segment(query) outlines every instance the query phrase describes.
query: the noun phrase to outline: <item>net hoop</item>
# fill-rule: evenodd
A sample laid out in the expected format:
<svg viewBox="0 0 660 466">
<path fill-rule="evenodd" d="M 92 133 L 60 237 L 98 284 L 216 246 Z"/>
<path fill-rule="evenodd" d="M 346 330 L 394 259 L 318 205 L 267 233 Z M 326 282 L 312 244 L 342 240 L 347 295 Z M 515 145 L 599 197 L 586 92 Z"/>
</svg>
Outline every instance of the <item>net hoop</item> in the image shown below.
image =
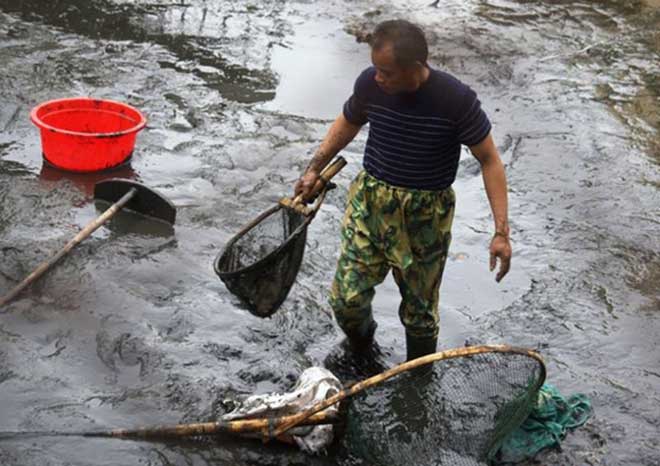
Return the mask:
<svg viewBox="0 0 660 466">
<path fill-rule="evenodd" d="M 295 281 L 303 259 L 307 235 L 307 229 L 320 207 L 328 192 L 335 185 L 325 184 L 312 207 L 307 207 L 297 199 L 282 199 L 279 203 L 265 211 L 241 229 L 226 245 L 216 257 L 213 264 L 214 270 L 230 292 L 239 298 L 246 309 L 255 316 L 265 318 L 272 316 L 286 299 Z M 257 250 L 261 245 L 268 245 L 268 249 L 252 256 L 249 252 Z M 274 226 L 278 227 L 274 236 L 266 232 Z M 241 255 L 247 251 L 249 260 L 241 261 Z M 267 244 L 274 239 L 278 243 Z"/>
<path fill-rule="evenodd" d="M 222 270 L 220 264 L 225 260 L 225 256 L 229 253 L 238 240 L 239 240 L 257 226 L 260 222 L 284 208 L 283 206 L 278 204 L 265 211 L 248 224 L 243 227 L 225 246 L 216 257 L 214 261 L 214 272 L 222 279 L 230 279 L 242 274 L 247 273 L 259 268 L 272 261 L 278 257 L 282 251 L 288 248 L 290 244 L 298 239 L 300 235 L 306 233 L 306 230 L 314 215 L 305 216 L 303 221 L 288 237 L 283 243 L 263 257 L 244 267 L 229 271 Z"/>
<path fill-rule="evenodd" d="M 309 209 L 307 214 L 302 214 L 298 212 L 304 219 L 302 223 L 297 227 L 281 245 L 260 259 L 245 267 L 230 271 L 224 271 L 220 269 L 220 265 L 226 254 L 230 251 L 234 244 L 266 218 L 282 209 L 287 208 L 280 203 L 268 209 L 242 228 L 225 246 L 216 257 L 214 261 L 214 269 L 217 275 L 222 279 L 228 278 L 230 279 L 240 274 L 249 272 L 264 265 L 275 258 L 294 241 L 302 234 L 305 234 L 307 228 L 315 216 L 324 200 L 329 190 L 334 189 L 334 185 L 326 182 L 313 207 Z"/>
<path fill-rule="evenodd" d="M 299 413 L 273 431 L 273 437 L 279 436 L 314 414 L 325 409 L 334 404 L 407 371 L 442 360 L 451 359 L 488 353 L 510 353 L 523 355 L 534 359 L 539 363 L 540 374 L 535 391 L 539 390 L 545 381 L 547 372 L 544 360 L 539 353 L 529 349 L 504 345 L 480 345 L 443 351 L 423 356 L 403 363 L 374 376 L 356 383 L 306 410 Z"/>
</svg>

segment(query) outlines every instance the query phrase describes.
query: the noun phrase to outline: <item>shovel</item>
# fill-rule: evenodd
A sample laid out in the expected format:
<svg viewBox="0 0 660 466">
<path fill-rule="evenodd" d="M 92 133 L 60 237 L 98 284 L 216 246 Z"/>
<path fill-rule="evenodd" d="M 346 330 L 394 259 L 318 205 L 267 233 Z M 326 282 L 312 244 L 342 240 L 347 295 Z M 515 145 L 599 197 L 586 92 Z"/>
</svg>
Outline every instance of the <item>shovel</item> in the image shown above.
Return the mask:
<svg viewBox="0 0 660 466">
<path fill-rule="evenodd" d="M 29 285 L 40 277 L 52 266 L 72 249 L 115 215 L 124 207 L 137 213 L 173 224 L 175 223 L 176 210 L 172 203 L 158 193 L 137 182 L 118 178 L 113 178 L 96 183 L 93 198 L 113 203 L 105 212 L 88 224 L 60 250 L 50 258 L 42 263 L 20 283 L 6 295 L 0 299 L 0 309 L 12 300 Z"/>
</svg>

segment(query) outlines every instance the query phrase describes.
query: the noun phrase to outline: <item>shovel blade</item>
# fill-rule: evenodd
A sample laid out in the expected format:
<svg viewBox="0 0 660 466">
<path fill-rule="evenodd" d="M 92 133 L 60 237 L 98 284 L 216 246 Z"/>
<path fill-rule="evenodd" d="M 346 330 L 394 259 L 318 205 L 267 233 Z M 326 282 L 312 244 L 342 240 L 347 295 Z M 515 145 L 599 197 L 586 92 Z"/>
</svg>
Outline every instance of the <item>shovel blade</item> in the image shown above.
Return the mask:
<svg viewBox="0 0 660 466">
<path fill-rule="evenodd" d="M 172 203 L 161 194 L 137 182 L 125 179 L 117 178 L 113 178 L 96 183 L 94 190 L 94 198 L 112 203 L 116 202 L 123 196 L 133 188 L 137 191 L 126 205 L 125 208 L 133 211 L 139 214 L 161 220 L 171 224 L 175 224 L 176 213 L 176 209 Z"/>
</svg>

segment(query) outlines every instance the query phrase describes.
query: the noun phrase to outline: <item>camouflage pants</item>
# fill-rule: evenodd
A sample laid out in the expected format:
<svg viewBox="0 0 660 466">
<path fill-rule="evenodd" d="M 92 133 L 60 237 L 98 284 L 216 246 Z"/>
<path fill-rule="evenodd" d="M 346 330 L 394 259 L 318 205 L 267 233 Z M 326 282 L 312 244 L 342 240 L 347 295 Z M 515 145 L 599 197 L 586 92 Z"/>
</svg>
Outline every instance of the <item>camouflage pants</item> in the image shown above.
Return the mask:
<svg viewBox="0 0 660 466">
<path fill-rule="evenodd" d="M 339 325 L 348 335 L 357 334 L 373 321 L 371 306 L 375 286 L 382 282 L 391 268 L 402 298 L 399 310 L 399 316 L 408 334 L 423 338 L 437 336 L 439 319 L 438 314 L 439 288 L 451 238 L 451 226 L 454 212 L 455 198 L 451 188 L 441 191 L 428 191 L 397 188 L 380 181 L 363 171 L 352 183 L 341 232 L 341 252 L 331 290 L 330 302 Z"/>
</svg>

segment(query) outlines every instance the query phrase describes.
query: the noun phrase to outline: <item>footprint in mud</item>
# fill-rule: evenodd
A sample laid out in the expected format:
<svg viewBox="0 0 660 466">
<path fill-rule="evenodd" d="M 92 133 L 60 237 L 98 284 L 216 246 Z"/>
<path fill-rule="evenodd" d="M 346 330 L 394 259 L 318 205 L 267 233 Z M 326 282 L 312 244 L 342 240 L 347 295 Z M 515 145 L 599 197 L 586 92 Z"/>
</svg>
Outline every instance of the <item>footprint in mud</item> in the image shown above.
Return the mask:
<svg viewBox="0 0 660 466">
<path fill-rule="evenodd" d="M 105 380 L 110 384 L 118 384 L 126 386 L 135 386 L 156 367 L 160 365 L 162 357 L 146 344 L 143 337 L 135 334 L 136 329 L 133 325 L 133 332 L 122 331 L 121 327 L 128 327 L 129 322 L 122 325 L 107 325 L 110 329 L 103 328 L 96 336 L 97 354 L 99 358 L 112 373 Z M 106 328 L 106 322 L 110 319 L 105 319 L 103 326 Z"/>
<path fill-rule="evenodd" d="M 243 352 L 240 348 L 238 348 L 225 344 L 221 344 L 210 342 L 203 345 L 204 352 L 210 354 L 220 361 L 225 362 L 232 360 L 239 360 L 242 358 Z"/>
<path fill-rule="evenodd" d="M 164 341 L 168 341 L 180 343 L 186 340 L 189 335 L 193 333 L 194 329 L 193 323 L 185 316 L 178 315 L 178 311 L 175 311 L 175 313 L 167 324 L 158 329 L 158 334 Z"/>
<path fill-rule="evenodd" d="M 71 331 L 70 330 L 66 332 L 58 332 L 53 335 L 47 335 L 44 342 L 43 346 L 39 351 L 40 355 L 45 358 L 52 358 L 58 356 L 66 347 L 66 340 L 68 340 L 71 335 Z"/>
<path fill-rule="evenodd" d="M 5 382 L 14 378 L 19 375 L 9 368 L 7 353 L 3 351 L 0 351 L 0 385 Z M 0 327 L 0 334 L 4 333 Z"/>
</svg>

